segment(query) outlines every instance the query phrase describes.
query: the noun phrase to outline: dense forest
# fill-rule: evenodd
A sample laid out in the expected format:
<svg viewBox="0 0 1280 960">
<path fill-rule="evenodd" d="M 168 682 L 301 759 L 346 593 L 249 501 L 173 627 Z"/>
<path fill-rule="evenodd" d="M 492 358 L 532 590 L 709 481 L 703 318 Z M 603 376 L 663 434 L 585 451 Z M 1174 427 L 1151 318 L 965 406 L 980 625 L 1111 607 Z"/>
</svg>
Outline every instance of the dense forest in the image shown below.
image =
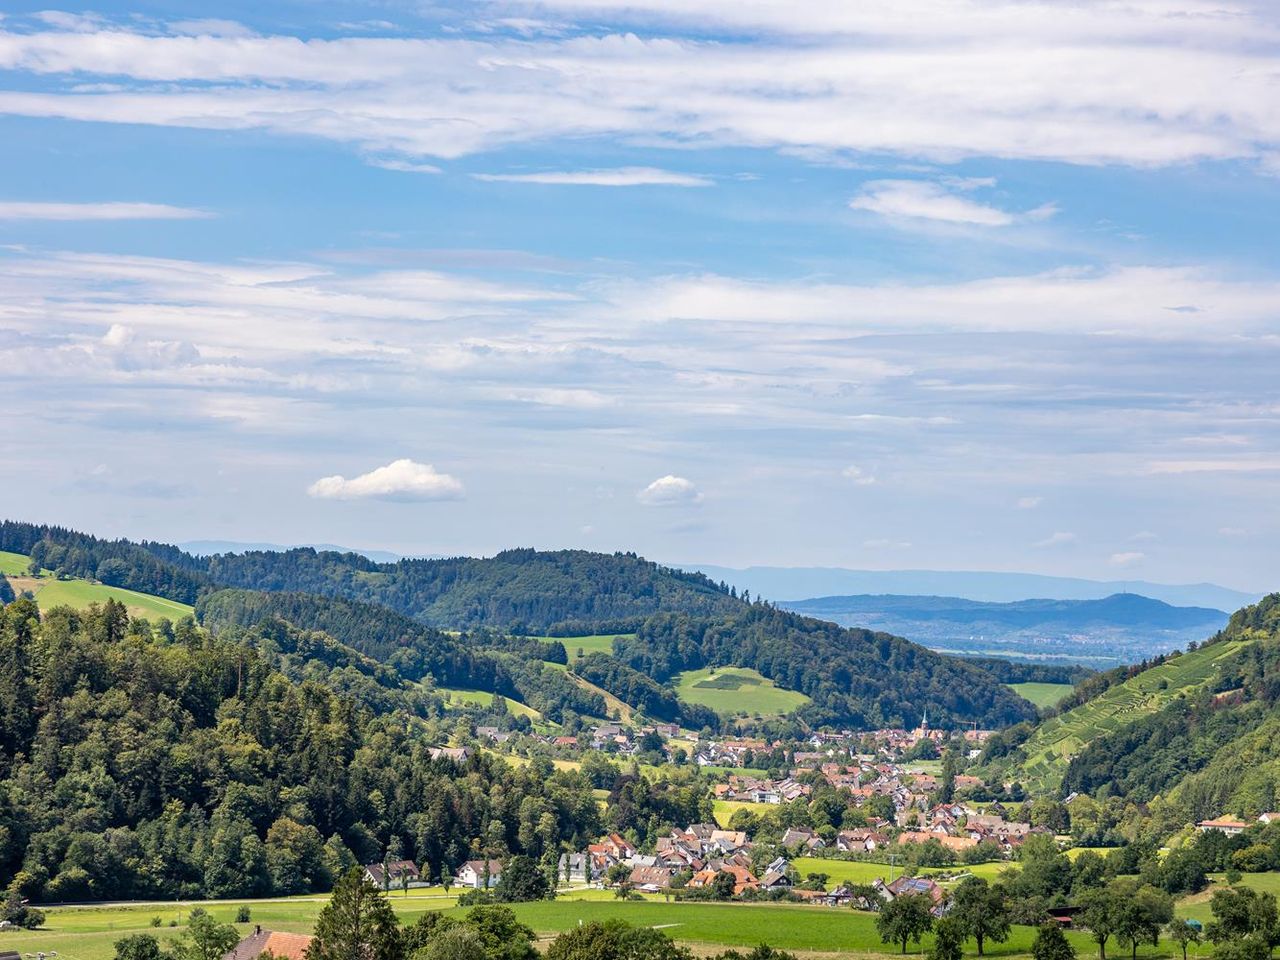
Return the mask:
<svg viewBox="0 0 1280 960">
<path fill-rule="evenodd" d="M 481 754 L 461 766 L 429 756 L 435 725 L 400 711 L 381 714 L 317 679 L 293 679 L 300 645 L 316 639 L 272 633 L 288 654 L 204 632 L 190 624 L 132 622 L 115 602 L 82 614 L 63 608 L 39 616 L 30 601 L 18 600 L 0 610 L 0 883 L 36 900 L 258 896 L 325 889 L 346 866 L 401 853 L 428 864 L 433 873 L 484 852 L 549 857 L 566 841 L 577 848 L 601 830 L 601 812 L 584 777 L 540 763 L 516 770 Z M 340 650 L 333 671 L 362 670 Z"/>
<path fill-rule="evenodd" d="M 979 667 L 1003 683 L 1009 684 L 1032 683 L 1078 684 L 1096 675 L 1096 671 L 1091 668 L 1076 664 L 1052 664 L 987 657 L 963 657 L 964 661 Z"/>
<path fill-rule="evenodd" d="M 437 560 L 403 560 L 393 564 L 379 564 L 357 555 L 298 549 L 281 552 L 252 552 L 198 558 L 150 545 L 170 563 L 177 564 L 216 584 L 270 591 L 297 591 L 376 603 L 430 625 L 460 629 L 484 625 L 519 634 L 533 632 L 564 636 L 599 630 L 624 632 L 644 617 L 664 609 L 708 615 L 738 606 L 730 591 L 700 575 L 667 568 L 629 554 L 600 554 L 577 550 L 550 552 L 521 549 L 504 551 L 491 558 L 460 558 Z"/>
<path fill-rule="evenodd" d="M 841 627 L 777 609 L 765 603 L 744 604 L 735 615 L 711 619 L 672 614 L 657 615 L 645 621 L 634 636 L 616 642 L 616 659 L 661 682 L 681 672 L 709 666 L 751 667 L 779 685 L 807 694 L 813 702 L 802 709 L 801 716 L 814 726 L 827 725 L 868 729 L 888 725 L 917 725 L 926 706 L 933 722 L 946 727 L 968 719 L 993 727 L 1034 718 L 1036 710 L 978 666 L 944 656 L 891 635 Z"/>
<path fill-rule="evenodd" d="M 403 681 L 492 692 L 518 699 L 557 723 L 572 714 L 583 717 L 605 717 L 608 709 L 600 695 L 583 689 L 562 673 L 544 665 L 543 660 L 567 660 L 562 644 L 543 645 L 539 641 L 508 637 L 480 629 L 455 636 L 422 625 L 385 608 L 336 598 L 294 593 L 266 593 L 244 590 L 223 590 L 203 598 L 196 609 L 202 624 L 216 635 L 239 628 L 253 628 L 253 632 L 273 634 L 283 624 L 320 632 L 375 662 Z"/>
<path fill-rule="evenodd" d="M 152 542 L 107 541 L 61 527 L 8 521 L 0 522 L 0 549 L 31 556 L 47 569 L 192 604 L 206 594 L 224 587 L 333 596 L 383 606 L 426 624 L 457 629 L 488 626 L 519 634 L 540 632 L 564 637 L 597 630 L 626 632 L 642 618 L 665 609 L 707 615 L 735 608 L 738 601 L 729 589 L 698 574 L 665 567 L 628 553 L 603 554 L 577 550 L 542 552 L 529 549 L 506 550 L 491 558 L 409 559 L 381 565 L 360 555 L 303 548 L 196 557 L 170 545 Z"/>
<path fill-rule="evenodd" d="M 1156 809 L 1159 819 L 1199 820 L 1229 811 L 1248 816 L 1275 809 L 1280 797 L 1280 593 L 1234 614 L 1229 625 L 1214 641 L 1249 638 L 1254 641 L 1223 660 L 1213 681 L 1192 696 L 1178 698 L 1158 712 L 1093 741 L 1071 761 L 1062 790 L 1122 795 L 1139 804 L 1163 797 Z"/>
</svg>

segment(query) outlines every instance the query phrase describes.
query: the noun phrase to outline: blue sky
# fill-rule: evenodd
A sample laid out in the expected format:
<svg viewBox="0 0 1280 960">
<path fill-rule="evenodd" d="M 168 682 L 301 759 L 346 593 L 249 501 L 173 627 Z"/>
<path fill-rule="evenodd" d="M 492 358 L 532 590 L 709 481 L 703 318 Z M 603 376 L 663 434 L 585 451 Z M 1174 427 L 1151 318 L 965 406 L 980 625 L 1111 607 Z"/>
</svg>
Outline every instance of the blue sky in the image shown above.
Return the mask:
<svg viewBox="0 0 1280 960">
<path fill-rule="evenodd" d="M 1224 0 L 1028 3 L 1013 0 L 876 0 L 850 5 L 788 0 L 560 0 L 445 3 L 96 4 L 89 10 L 9 2 L 0 23 L 0 394 L 11 428 L 0 475 L 9 514 L 128 536 L 348 543 L 415 553 L 485 553 L 513 545 L 635 550 L 661 560 L 711 563 L 1020 570 L 1104 578 L 1211 580 L 1254 590 L 1275 587 L 1280 421 L 1280 17 L 1270 3 Z"/>
</svg>

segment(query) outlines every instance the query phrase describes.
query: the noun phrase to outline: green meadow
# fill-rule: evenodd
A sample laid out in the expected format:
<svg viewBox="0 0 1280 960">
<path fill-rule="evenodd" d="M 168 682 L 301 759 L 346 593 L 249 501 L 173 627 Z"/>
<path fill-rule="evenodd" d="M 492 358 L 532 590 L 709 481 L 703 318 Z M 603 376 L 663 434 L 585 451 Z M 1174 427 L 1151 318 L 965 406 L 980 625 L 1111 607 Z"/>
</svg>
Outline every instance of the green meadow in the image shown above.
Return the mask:
<svg viewBox="0 0 1280 960">
<path fill-rule="evenodd" d="M 1072 684 L 1033 682 L 1028 682 L 1008 685 L 1014 692 L 1033 703 L 1036 707 L 1041 709 L 1054 706 L 1070 693 L 1074 688 Z"/>
<path fill-rule="evenodd" d="M 613 654 L 613 642 L 615 638 L 635 636 L 632 634 L 608 634 L 606 635 L 590 635 L 571 637 L 538 637 L 532 638 L 549 643 L 554 642 L 562 643 L 571 661 L 581 651 L 584 656 L 593 653 Z"/>
<path fill-rule="evenodd" d="M 714 800 L 713 817 L 721 827 L 727 828 L 734 813 L 739 810 L 745 810 L 757 814 L 761 814 L 772 810 L 775 811 L 779 809 L 778 805 L 732 800 Z"/>
<path fill-rule="evenodd" d="M 575 891 L 556 900 L 512 905 L 519 918 L 545 939 L 584 922 L 617 918 L 636 925 L 658 927 L 675 939 L 699 947 L 751 946 L 765 942 L 782 949 L 820 952 L 827 956 L 851 957 L 898 954 L 896 947 L 880 943 L 873 915 L 848 909 L 784 904 L 730 904 L 665 902 L 658 897 L 637 901 L 617 901 L 609 891 Z M 112 960 L 114 941 L 128 934 L 151 932 L 163 941 L 181 933 L 192 904 L 157 903 L 134 906 L 50 908 L 45 930 L 0 932 L 0 949 L 26 953 L 57 951 L 62 960 Z M 318 896 L 264 901 L 202 903 L 217 920 L 231 922 L 241 902 L 250 906 L 251 923 L 236 926 L 245 935 L 258 923 L 267 929 L 309 933 L 326 898 Z M 411 922 L 428 910 L 446 910 L 460 916 L 466 911 L 453 906 L 454 898 L 437 889 L 413 890 L 407 897 L 393 890 L 389 898 L 403 922 Z M 1035 931 L 1018 926 L 1007 944 L 989 944 L 987 954 L 994 957 L 1026 956 Z M 1096 952 L 1085 935 L 1072 932 L 1070 936 L 1082 957 Z M 1155 948 L 1143 947 L 1138 955 L 1145 958 L 1172 956 L 1167 943 Z M 152 927 L 151 918 L 159 917 L 160 926 Z M 922 947 L 927 948 L 932 938 L 926 937 Z M 911 953 L 919 954 L 922 948 L 913 946 Z"/>
<path fill-rule="evenodd" d="M 447 697 L 452 703 L 490 707 L 498 695 L 491 692 L 456 688 L 438 687 L 436 691 Z M 510 713 L 516 716 L 525 716 L 535 721 L 542 720 L 542 714 L 538 711 L 519 701 L 506 697 L 501 697 Z"/>
<path fill-rule="evenodd" d="M 791 712 L 808 703 L 810 699 L 803 694 L 778 687 L 755 670 L 735 667 L 720 667 L 686 672 L 676 677 L 676 693 L 683 700 L 708 707 L 723 715 L 780 716 Z"/>
<path fill-rule="evenodd" d="M 0 551 L 0 575 L 12 576 L 25 575 L 30 563 L 30 558 L 16 553 Z"/>
<path fill-rule="evenodd" d="M 29 558 L 16 553 L 0 552 L 0 575 L 8 576 L 16 594 L 30 590 L 41 609 L 51 609 L 58 606 L 68 606 L 83 610 L 93 603 L 102 603 L 109 599 L 123 603 L 131 616 L 155 620 L 162 618 L 177 620 L 195 613 L 192 606 L 146 594 L 78 579 L 58 580 L 48 571 L 43 571 L 39 577 L 28 576 L 27 572 L 30 562 Z"/>
</svg>

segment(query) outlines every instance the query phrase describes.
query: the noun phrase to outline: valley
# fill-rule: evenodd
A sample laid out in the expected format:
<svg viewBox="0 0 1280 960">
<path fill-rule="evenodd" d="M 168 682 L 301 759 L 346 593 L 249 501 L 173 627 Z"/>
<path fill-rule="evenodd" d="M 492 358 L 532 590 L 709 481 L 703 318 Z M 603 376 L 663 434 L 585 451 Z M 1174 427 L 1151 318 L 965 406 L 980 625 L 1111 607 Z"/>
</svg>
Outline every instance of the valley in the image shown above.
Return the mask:
<svg viewBox="0 0 1280 960">
<path fill-rule="evenodd" d="M 1280 763 L 1267 738 L 1280 721 L 1269 706 L 1280 675 L 1280 596 L 1246 608 L 1192 649 L 1104 673 L 1016 661 L 947 658 L 897 636 L 827 623 L 721 592 L 710 616 L 706 599 L 720 588 L 682 576 L 658 588 L 673 605 L 622 623 L 591 621 L 597 579 L 621 607 L 620 580 L 638 574 L 641 593 L 667 574 L 628 556 L 608 573 L 605 558 L 521 554 L 531 573 L 554 563 L 555 599 L 536 583 L 529 588 L 558 620 L 596 628 L 526 633 L 471 613 L 448 624 L 364 600 L 371 579 L 393 575 L 341 556 L 257 554 L 251 562 L 272 590 L 229 587 L 208 579 L 225 561 L 9 524 L 6 545 L 38 537 L 32 554 L 59 561 L 60 574 L 29 578 L 31 555 L 0 556 L 10 582 L 36 581 L 37 623 L 20 595 L 0 610 L 0 652 L 25 668 L 0 675 L 0 728 L 8 773 L 0 783 L 0 835 L 10 837 L 7 886 L 39 902 L 156 899 L 155 907 L 50 908 L 38 929 L 9 935 L 13 944 L 87 960 L 109 960 L 121 930 L 181 934 L 185 908 L 160 904 L 209 898 L 220 916 L 242 902 L 276 929 L 308 932 L 344 869 L 406 852 L 432 880 L 480 854 L 503 866 L 581 855 L 590 867 L 554 900 L 511 896 L 511 909 L 546 943 L 592 919 L 620 918 L 704 949 L 771 943 L 786 950 L 854 956 L 892 952 L 876 927 L 902 875 L 946 904 L 969 879 L 995 885 L 1010 911 L 1068 909 L 1092 883 L 1145 885 L 1189 917 L 1206 917 L 1205 887 L 1266 890 L 1280 872 L 1280 833 L 1259 816 L 1274 806 Z M 15 787 L 30 773 L 29 753 L 53 760 L 63 796 L 84 768 L 109 787 L 76 815 Z M 432 911 L 469 917 L 456 892 L 430 883 L 387 897 L 406 922 Z M 991 956 L 1023 956 L 1036 936 L 1034 923 L 1017 925 Z M 444 570 L 425 560 L 401 581 L 429 583 Z M 200 779 L 185 774 L 187 744 L 200 744 Z M 68 719 L 57 730 L 31 721 L 50 707 Z M 431 610 L 447 609 L 460 598 L 435 585 Z M 122 746 L 99 754 L 93 744 L 144 743 L 147 761 Z M 1184 770 L 1169 766 L 1185 741 L 1197 759 Z M 302 589 L 321 568 L 328 579 L 322 594 Z M 92 565 L 116 584 L 71 575 Z M 1219 843 L 1213 817 L 1239 831 Z M 1069 930 L 1069 940 L 1086 950 L 1088 933 Z M 737 877 L 732 887 L 709 889 L 721 875 Z M 148 596 L 117 583 L 155 584 Z M 373 823 L 365 797 L 386 813 Z"/>
</svg>

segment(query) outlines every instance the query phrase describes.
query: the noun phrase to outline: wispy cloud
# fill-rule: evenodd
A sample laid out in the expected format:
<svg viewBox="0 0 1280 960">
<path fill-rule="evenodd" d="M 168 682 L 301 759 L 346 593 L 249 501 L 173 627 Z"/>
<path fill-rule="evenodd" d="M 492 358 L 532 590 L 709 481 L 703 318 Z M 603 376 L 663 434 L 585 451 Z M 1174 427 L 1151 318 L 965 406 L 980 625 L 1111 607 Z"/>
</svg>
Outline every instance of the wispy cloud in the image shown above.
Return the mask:
<svg viewBox="0 0 1280 960">
<path fill-rule="evenodd" d="M 923 158 L 944 162 L 980 156 L 1142 167 L 1231 159 L 1274 165 L 1280 149 L 1280 114 L 1256 109 L 1274 99 L 1273 52 L 1262 39 L 1278 35 L 1267 5 L 1242 5 L 1227 15 L 1196 0 L 1168 0 L 1072 10 L 1005 0 L 940 0 L 893 12 L 893 4 L 812 3 L 692 4 L 550 3 L 587 19 L 563 37 L 514 38 L 495 34 L 433 38 L 351 36 L 327 40 L 286 36 L 168 36 L 91 18 L 58 18 L 43 32 L 0 31 L 0 69 L 70 81 L 111 81 L 115 90 L 31 89 L 26 83 L 0 93 L 0 113 L 101 122 L 269 131 L 288 136 L 306 134 L 349 144 L 372 155 L 392 149 L 407 159 L 457 157 L 513 144 L 593 137 L 701 148 L 743 147 L 800 151 L 817 160 L 855 153 Z M 719 24 L 759 32 L 750 44 L 709 41 L 707 27 Z M 635 14 L 670 23 L 657 38 L 625 28 Z M 953 210 L 951 215 L 997 218 L 999 213 Z M 870 9 L 832 14 L 832 6 Z"/>
<path fill-rule="evenodd" d="M 463 484 L 454 477 L 437 471 L 432 465 L 419 463 L 409 459 L 400 459 L 349 480 L 340 474 L 319 479 L 308 488 L 308 494 L 314 498 L 346 500 L 373 499 L 407 502 L 461 499 L 464 494 Z"/>
<path fill-rule="evenodd" d="M 1054 533 L 1036 542 L 1032 545 L 1038 548 L 1050 548 L 1066 546 L 1075 543 L 1078 539 L 1076 533 L 1060 531 Z"/>
<path fill-rule="evenodd" d="M 197 209 L 145 202 L 109 202 L 83 203 L 0 201 L 0 220 L 95 221 L 133 220 L 137 219 L 168 220 L 204 219 L 214 217 L 212 213 Z"/>
<path fill-rule="evenodd" d="M 856 465 L 850 465 L 841 470 L 841 476 L 856 485 L 863 486 L 874 485 L 877 481 L 875 476 L 867 472 L 862 468 Z"/>
<path fill-rule="evenodd" d="M 1109 559 L 1109 563 L 1114 566 L 1123 567 L 1129 567 L 1137 565 L 1147 558 L 1143 552 L 1129 551 L 1127 552 L 1118 552 L 1111 555 Z"/>
<path fill-rule="evenodd" d="M 893 221 L 926 222 L 985 227 L 1002 227 L 1024 222 L 1046 219 L 1056 213 L 1056 207 L 1048 204 L 1024 213 L 1015 213 L 981 202 L 938 183 L 918 180 L 878 180 L 867 182 L 849 204 L 852 209 L 870 212 Z M 992 181 L 956 181 L 961 190 L 990 185 Z"/>
<path fill-rule="evenodd" d="M 483 181 L 556 185 L 575 185 L 613 187 L 652 186 L 700 187 L 713 186 L 715 181 L 707 177 L 648 167 L 627 167 L 623 168 L 575 171 L 552 171 L 517 174 L 499 174 L 477 173 L 472 175 L 475 179 Z"/>
</svg>

